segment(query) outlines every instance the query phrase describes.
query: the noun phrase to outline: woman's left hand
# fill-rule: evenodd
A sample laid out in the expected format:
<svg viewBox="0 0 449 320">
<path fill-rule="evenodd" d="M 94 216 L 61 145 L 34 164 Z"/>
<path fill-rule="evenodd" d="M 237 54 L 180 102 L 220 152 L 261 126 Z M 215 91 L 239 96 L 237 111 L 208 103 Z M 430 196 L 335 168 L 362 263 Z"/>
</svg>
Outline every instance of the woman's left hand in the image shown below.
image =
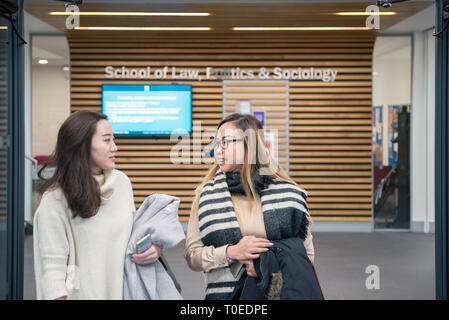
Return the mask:
<svg viewBox="0 0 449 320">
<path fill-rule="evenodd" d="M 133 254 L 132 259 L 132 261 L 138 264 L 146 264 L 153 263 L 158 260 L 162 253 L 162 247 L 154 244 L 152 244 L 150 248 L 149 248 L 144 252 L 140 254 Z"/>
<path fill-rule="evenodd" d="M 254 265 L 253 260 L 249 259 L 250 260 L 244 260 L 240 262 L 246 265 L 246 269 L 247 275 L 253 277 L 257 277 L 257 273 L 256 273 Z"/>
</svg>

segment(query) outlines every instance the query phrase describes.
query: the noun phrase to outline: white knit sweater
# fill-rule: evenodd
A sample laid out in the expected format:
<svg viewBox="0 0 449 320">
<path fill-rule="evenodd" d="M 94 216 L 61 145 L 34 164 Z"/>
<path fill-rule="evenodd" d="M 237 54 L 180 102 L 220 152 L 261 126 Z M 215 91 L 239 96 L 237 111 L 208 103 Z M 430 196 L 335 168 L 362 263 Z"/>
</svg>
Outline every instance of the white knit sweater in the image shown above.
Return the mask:
<svg viewBox="0 0 449 320">
<path fill-rule="evenodd" d="M 64 296 L 68 299 L 122 299 L 123 291 L 123 278 L 125 253 L 132 228 L 135 209 L 131 182 L 125 174 L 117 170 L 106 171 L 101 175 L 94 176 L 101 186 L 102 204 L 97 214 L 91 218 L 72 217 L 72 211 L 68 209 L 66 200 L 61 189 L 50 190 L 44 193 L 34 218 L 34 255 L 37 295 L 37 299 L 53 299 Z"/>
</svg>

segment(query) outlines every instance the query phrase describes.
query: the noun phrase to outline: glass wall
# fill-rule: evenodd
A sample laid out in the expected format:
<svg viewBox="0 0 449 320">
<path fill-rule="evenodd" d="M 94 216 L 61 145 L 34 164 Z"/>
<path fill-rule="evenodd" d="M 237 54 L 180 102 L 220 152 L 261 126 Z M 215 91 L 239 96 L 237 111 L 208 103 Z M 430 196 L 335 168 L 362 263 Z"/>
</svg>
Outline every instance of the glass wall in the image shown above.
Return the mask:
<svg viewBox="0 0 449 320">
<path fill-rule="evenodd" d="M 0 16 L 0 299 L 5 299 L 7 296 L 7 288 L 8 284 L 7 277 L 7 265 L 8 261 L 7 256 L 8 241 L 7 224 L 7 206 L 8 202 L 7 199 L 8 161 L 8 105 L 9 97 L 8 93 L 9 79 L 8 75 L 9 71 L 9 66 L 8 62 L 9 58 L 8 33 L 9 31 L 8 27 L 9 23 L 4 17 Z"/>
<path fill-rule="evenodd" d="M 391 36 L 389 37 L 378 37 L 374 48 L 373 61 L 373 184 L 374 197 L 373 204 L 375 228 L 410 229 L 410 118 L 412 63 L 412 36 Z"/>
</svg>

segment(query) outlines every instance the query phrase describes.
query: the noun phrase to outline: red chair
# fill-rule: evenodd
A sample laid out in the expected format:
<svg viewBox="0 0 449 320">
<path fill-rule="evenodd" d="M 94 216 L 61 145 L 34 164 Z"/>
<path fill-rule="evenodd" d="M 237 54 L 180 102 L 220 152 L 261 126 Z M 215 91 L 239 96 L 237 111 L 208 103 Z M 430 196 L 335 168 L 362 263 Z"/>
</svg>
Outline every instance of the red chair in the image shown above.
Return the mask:
<svg viewBox="0 0 449 320">
<path fill-rule="evenodd" d="M 48 160 L 49 156 L 47 155 L 37 155 L 39 156 L 34 156 L 34 158 L 38 163 L 38 165 L 42 165 L 43 164 Z"/>
</svg>

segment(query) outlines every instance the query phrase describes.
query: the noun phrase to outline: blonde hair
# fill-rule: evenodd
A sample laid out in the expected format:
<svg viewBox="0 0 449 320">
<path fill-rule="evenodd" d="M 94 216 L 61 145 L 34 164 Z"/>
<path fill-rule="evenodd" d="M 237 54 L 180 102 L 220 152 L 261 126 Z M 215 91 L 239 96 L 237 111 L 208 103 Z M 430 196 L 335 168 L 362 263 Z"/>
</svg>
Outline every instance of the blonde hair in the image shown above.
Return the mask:
<svg viewBox="0 0 449 320">
<path fill-rule="evenodd" d="M 239 129 L 245 132 L 244 137 L 244 161 L 240 173 L 242 184 L 248 203 L 250 213 L 252 210 L 253 200 L 257 198 L 258 194 L 252 181 L 251 176 L 253 173 L 260 172 L 272 178 L 284 181 L 296 185 L 296 184 L 271 156 L 268 150 L 262 131 L 262 126 L 258 119 L 248 114 L 235 114 L 237 113 L 228 116 L 218 125 L 217 131 L 224 123 L 231 122 Z M 195 197 L 192 204 L 192 210 L 198 210 L 199 202 L 201 193 L 206 183 L 213 179 L 219 167 L 219 164 L 213 164 L 210 168 L 197 188 Z M 254 159 L 254 155 L 256 160 L 255 163 L 248 161 Z M 251 135 L 253 131 L 256 135 Z"/>
</svg>

